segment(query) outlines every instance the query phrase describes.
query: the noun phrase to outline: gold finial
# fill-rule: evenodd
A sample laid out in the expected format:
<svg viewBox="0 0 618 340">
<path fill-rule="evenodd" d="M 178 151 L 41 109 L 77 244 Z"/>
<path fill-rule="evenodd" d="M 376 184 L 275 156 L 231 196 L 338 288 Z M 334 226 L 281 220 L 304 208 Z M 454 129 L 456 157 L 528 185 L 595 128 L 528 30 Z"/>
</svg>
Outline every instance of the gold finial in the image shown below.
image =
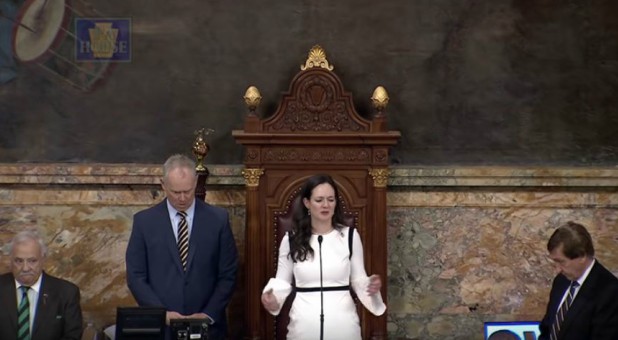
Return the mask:
<svg viewBox="0 0 618 340">
<path fill-rule="evenodd" d="M 305 65 L 301 65 L 301 69 L 302 71 L 306 70 L 310 68 L 319 67 L 332 71 L 334 68 L 334 66 L 330 65 L 326 58 L 326 54 L 323 48 L 318 45 L 314 45 L 310 51 L 309 50 L 308 58 L 306 61 Z"/>
<path fill-rule="evenodd" d="M 387 92 L 384 87 L 380 86 L 377 86 L 373 93 L 372 97 L 371 98 L 374 108 L 380 112 L 384 110 L 386 107 L 389 101 L 389 97 Z"/>
<path fill-rule="evenodd" d="M 196 158 L 197 162 L 196 163 L 196 171 L 205 171 L 207 170 L 204 165 L 203 162 L 208 152 L 210 147 L 205 141 L 204 137 L 215 131 L 212 129 L 208 129 L 202 128 L 194 132 L 196 138 L 193 144 L 192 150 L 193 154 Z"/>
<path fill-rule="evenodd" d="M 262 98 L 260 93 L 257 87 L 253 86 L 249 86 L 251 87 L 248 87 L 245 94 L 243 98 L 244 98 L 246 105 L 251 112 L 255 111 L 255 110 L 260 103 L 260 102 Z"/>
</svg>

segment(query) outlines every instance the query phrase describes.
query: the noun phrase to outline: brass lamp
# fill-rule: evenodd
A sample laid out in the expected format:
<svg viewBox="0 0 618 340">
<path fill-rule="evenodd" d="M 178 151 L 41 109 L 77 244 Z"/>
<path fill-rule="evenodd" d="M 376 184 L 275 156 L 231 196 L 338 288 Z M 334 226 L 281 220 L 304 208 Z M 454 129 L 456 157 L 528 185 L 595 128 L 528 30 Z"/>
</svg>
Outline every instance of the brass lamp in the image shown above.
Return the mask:
<svg viewBox="0 0 618 340">
<path fill-rule="evenodd" d="M 208 129 L 202 128 L 194 132 L 196 138 L 193 144 L 192 148 L 192 152 L 196 159 L 196 171 L 200 172 L 201 171 L 207 171 L 207 169 L 204 165 L 204 160 L 208 153 L 210 148 L 208 144 L 205 140 L 205 136 L 213 132 L 213 129 Z"/>
</svg>

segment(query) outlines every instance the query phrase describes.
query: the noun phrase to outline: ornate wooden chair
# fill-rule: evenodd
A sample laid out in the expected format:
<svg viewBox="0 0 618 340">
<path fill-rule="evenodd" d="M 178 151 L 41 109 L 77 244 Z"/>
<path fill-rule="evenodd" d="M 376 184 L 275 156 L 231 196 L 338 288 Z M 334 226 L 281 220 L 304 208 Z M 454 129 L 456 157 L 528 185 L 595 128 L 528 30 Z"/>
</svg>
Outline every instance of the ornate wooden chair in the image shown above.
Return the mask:
<svg viewBox="0 0 618 340">
<path fill-rule="evenodd" d="M 249 110 L 243 129 L 232 131 L 236 141 L 245 146 L 244 175 L 246 183 L 245 289 L 246 339 L 285 339 L 288 313 L 284 309 L 276 319 L 263 309 L 260 300 L 261 291 L 269 278 L 275 275 L 277 262 L 278 246 L 285 232 L 290 228 L 292 203 L 296 199 L 302 183 L 309 177 L 317 173 L 328 173 L 337 182 L 347 219 L 356 226 L 363 242 L 367 273 L 381 275 L 383 279 L 382 295 L 386 299 L 387 250 L 386 233 L 386 185 L 388 174 L 389 148 L 398 142 L 401 133 L 387 130 L 384 110 L 389 97 L 381 86 L 377 88 L 372 99 L 376 112 L 371 119 L 362 118 L 354 108 L 351 94 L 345 91 L 341 81 L 326 58 L 324 50 L 318 46 L 314 46 L 301 70 L 292 80 L 289 90 L 283 94 L 279 106 L 270 117 L 260 120 L 255 111 L 261 98 L 255 86 L 248 89 L 245 98 Z M 359 307 L 363 339 L 386 339 L 386 316 L 375 317 Z"/>
</svg>

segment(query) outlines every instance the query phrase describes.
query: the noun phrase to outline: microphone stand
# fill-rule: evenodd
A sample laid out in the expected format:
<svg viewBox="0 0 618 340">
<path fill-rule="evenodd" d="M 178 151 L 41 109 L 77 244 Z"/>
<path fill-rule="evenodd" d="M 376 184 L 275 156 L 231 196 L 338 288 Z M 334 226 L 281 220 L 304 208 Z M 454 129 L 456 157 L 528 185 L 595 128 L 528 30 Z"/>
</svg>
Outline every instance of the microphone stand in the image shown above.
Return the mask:
<svg viewBox="0 0 618 340">
<path fill-rule="evenodd" d="M 320 325 L 320 340 L 324 339 L 323 335 L 324 331 L 324 315 L 323 288 L 322 267 L 322 258 L 321 245 L 323 240 L 323 236 L 319 234 L 318 238 L 319 248 L 320 273 L 320 292 L 321 304 Z"/>
</svg>

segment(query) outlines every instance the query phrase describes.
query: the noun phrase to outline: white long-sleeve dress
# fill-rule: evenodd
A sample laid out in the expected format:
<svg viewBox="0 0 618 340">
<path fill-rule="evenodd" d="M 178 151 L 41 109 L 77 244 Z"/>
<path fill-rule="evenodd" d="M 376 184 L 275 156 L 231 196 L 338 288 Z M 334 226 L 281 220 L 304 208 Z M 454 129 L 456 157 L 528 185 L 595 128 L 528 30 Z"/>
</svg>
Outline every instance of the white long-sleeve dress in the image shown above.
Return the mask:
<svg viewBox="0 0 618 340">
<path fill-rule="evenodd" d="M 306 261 L 294 263 L 288 255 L 290 250 L 288 234 L 286 233 L 280 244 L 276 277 L 269 280 L 263 292 L 272 289 L 278 303 L 282 307 L 292 288 L 291 283 L 294 276 L 297 288 L 318 288 L 317 292 L 297 292 L 290 311 L 287 339 L 297 339 L 308 340 L 320 338 L 320 257 L 318 235 L 311 235 L 310 244 L 314 251 L 314 257 L 309 256 Z M 379 292 L 371 296 L 366 292 L 369 282 L 364 265 L 362 241 L 356 231 L 353 235 L 353 243 L 352 258 L 349 257 L 348 233 L 350 228 L 344 227 L 341 231 L 335 230 L 323 236 L 322 247 L 323 287 L 338 287 L 350 285 L 365 308 L 375 315 L 382 315 L 387 308 Z M 335 291 L 324 291 L 324 339 L 335 340 L 350 340 L 361 339 L 360 323 L 353 300 L 348 290 L 337 290 Z M 279 315 L 280 309 L 270 313 Z"/>
</svg>

